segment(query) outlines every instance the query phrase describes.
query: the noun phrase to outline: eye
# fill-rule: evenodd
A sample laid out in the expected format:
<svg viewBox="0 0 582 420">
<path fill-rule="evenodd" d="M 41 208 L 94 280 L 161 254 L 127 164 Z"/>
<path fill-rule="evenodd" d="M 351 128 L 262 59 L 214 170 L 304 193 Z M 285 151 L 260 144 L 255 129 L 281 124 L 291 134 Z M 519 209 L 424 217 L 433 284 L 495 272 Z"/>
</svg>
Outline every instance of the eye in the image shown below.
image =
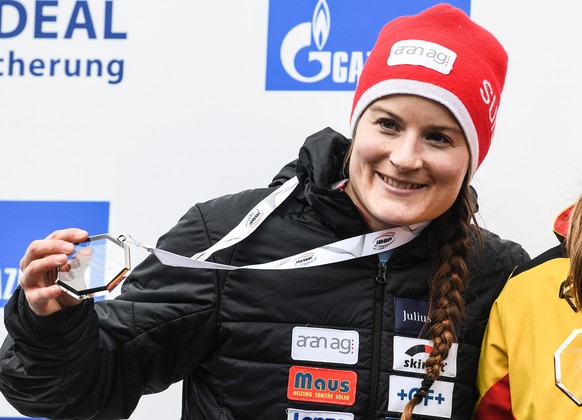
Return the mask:
<svg viewBox="0 0 582 420">
<path fill-rule="evenodd" d="M 433 143 L 440 145 L 450 145 L 453 143 L 450 138 L 440 133 L 431 133 L 426 136 L 427 140 Z"/>
<path fill-rule="evenodd" d="M 382 129 L 390 131 L 397 131 L 399 128 L 395 121 L 391 119 L 387 118 L 382 118 L 377 121 L 377 123 Z"/>
</svg>

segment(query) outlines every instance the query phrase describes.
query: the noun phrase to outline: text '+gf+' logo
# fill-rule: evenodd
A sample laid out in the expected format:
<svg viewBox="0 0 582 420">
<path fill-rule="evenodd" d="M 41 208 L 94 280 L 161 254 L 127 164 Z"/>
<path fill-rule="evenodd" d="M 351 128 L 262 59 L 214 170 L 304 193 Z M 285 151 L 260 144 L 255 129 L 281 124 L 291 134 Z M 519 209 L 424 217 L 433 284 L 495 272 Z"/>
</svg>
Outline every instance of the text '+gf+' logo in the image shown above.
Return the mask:
<svg viewBox="0 0 582 420">
<path fill-rule="evenodd" d="M 423 402 L 424 406 L 428 406 L 429 402 L 433 400 L 437 402 L 440 406 L 445 401 L 445 397 L 440 392 L 435 395 L 435 390 L 429 389 L 425 398 L 423 398 Z M 419 389 L 417 388 L 411 388 L 407 393 L 405 389 L 401 389 L 397 396 L 403 401 L 406 399 L 411 400 Z"/>
</svg>

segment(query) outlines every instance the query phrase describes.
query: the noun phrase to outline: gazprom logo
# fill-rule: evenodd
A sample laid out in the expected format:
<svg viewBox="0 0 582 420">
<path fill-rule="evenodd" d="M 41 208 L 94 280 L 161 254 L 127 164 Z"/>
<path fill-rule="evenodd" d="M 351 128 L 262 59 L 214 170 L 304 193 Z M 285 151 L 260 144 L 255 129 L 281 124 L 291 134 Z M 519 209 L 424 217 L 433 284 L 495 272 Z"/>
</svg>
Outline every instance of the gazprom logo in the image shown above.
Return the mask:
<svg viewBox="0 0 582 420">
<path fill-rule="evenodd" d="M 399 16 L 415 14 L 441 1 L 427 0 L 411 2 L 407 0 L 395 0 L 388 2 L 384 0 L 301 0 L 269 0 L 269 17 L 266 90 L 354 90 L 365 62 L 382 27 L 388 22 Z M 448 2 L 470 13 L 470 0 Z"/>
<path fill-rule="evenodd" d="M 332 12 L 326 0 L 318 0 L 310 14 L 306 13 L 299 21 L 282 34 L 282 40 L 269 47 L 267 90 L 284 90 L 293 86 L 298 90 L 346 90 L 354 88 L 369 52 L 369 45 L 363 50 L 347 46 L 339 47 L 333 36 L 341 34 L 343 24 L 340 9 L 336 15 L 338 24 L 336 32 L 332 34 Z M 270 25 L 274 24 L 275 15 L 271 13 Z"/>
<path fill-rule="evenodd" d="M 307 83 L 312 83 L 320 81 L 331 74 L 331 69 L 332 53 L 329 51 L 323 51 L 330 33 L 331 19 L 329 8 L 326 0 L 319 0 L 314 11 L 312 21 L 301 23 L 291 29 L 284 38 L 281 47 L 280 55 L 283 67 L 289 76 L 300 82 Z M 297 68 L 295 59 L 300 52 L 305 48 L 312 47 L 312 43 L 316 49 L 307 52 L 308 62 L 318 62 L 320 65 L 320 70 L 314 75 L 310 76 L 302 74 Z"/>
</svg>

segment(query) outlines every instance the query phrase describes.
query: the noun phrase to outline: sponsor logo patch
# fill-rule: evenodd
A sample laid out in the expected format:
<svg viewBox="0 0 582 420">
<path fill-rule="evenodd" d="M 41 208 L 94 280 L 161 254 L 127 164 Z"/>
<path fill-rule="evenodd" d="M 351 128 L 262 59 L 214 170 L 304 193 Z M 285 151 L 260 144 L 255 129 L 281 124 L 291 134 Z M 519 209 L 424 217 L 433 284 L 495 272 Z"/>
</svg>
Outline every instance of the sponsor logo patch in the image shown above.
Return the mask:
<svg viewBox="0 0 582 420">
<path fill-rule="evenodd" d="M 450 418 L 452 411 L 452 403 L 454 384 L 450 382 L 440 381 L 435 381 L 431 388 L 427 392 L 427 397 L 423 399 L 421 403 L 415 407 L 414 414 L 428 415 L 436 417 Z M 418 378 L 407 377 L 391 375 L 389 385 L 388 410 L 395 412 L 402 412 L 405 406 L 419 389 L 421 385 L 422 379 Z"/>
<path fill-rule="evenodd" d="M 311 411 L 292 409 L 287 409 L 287 420 L 354 420 L 354 415 L 350 413 L 344 413 L 324 411 Z"/>
<path fill-rule="evenodd" d="M 425 67 L 436 71 L 446 75 L 450 73 L 457 56 L 455 52 L 445 47 L 435 43 L 421 40 L 402 40 L 395 43 L 392 47 L 387 62 L 388 66 L 404 65 L 416 65 Z"/>
<path fill-rule="evenodd" d="M 353 365 L 358 362 L 359 340 L 359 335 L 357 331 L 347 331 L 331 329 L 304 327 L 295 327 L 293 331 L 291 356 L 293 360 L 312 361 L 316 362 L 337 363 Z"/>
<path fill-rule="evenodd" d="M 287 398 L 291 400 L 315 402 L 319 403 L 352 406 L 355 402 L 356 392 L 357 374 L 352 371 L 334 370 L 308 367 L 294 366 L 290 368 L 289 374 Z"/>
<path fill-rule="evenodd" d="M 427 316 L 428 312 L 428 302 L 424 301 L 400 298 L 394 298 L 395 323 L 394 330 L 397 333 L 405 333 L 414 335 L 418 335 L 422 330 L 425 324 L 431 321 Z"/>
<path fill-rule="evenodd" d="M 433 349 L 431 341 L 420 339 L 395 336 L 393 348 L 394 349 L 393 366 L 393 370 L 412 372 L 421 374 L 425 373 L 425 363 L 428 358 L 429 354 Z M 441 376 L 454 378 L 457 374 L 457 360 L 458 344 L 454 343 L 450 349 L 448 357 L 443 362 L 441 369 Z"/>
<path fill-rule="evenodd" d="M 302 255 L 296 258 L 294 262 L 294 266 L 301 267 L 306 266 L 314 262 L 317 258 L 315 254 L 316 253 L 311 252 Z"/>
<path fill-rule="evenodd" d="M 246 226 L 252 229 L 254 229 L 262 218 L 264 214 L 265 213 L 258 208 L 257 208 L 253 210 L 248 214 L 246 222 Z"/>
<path fill-rule="evenodd" d="M 393 232 L 390 232 L 383 234 L 374 239 L 373 246 L 374 250 L 381 250 L 387 248 L 395 239 L 395 233 Z"/>
</svg>

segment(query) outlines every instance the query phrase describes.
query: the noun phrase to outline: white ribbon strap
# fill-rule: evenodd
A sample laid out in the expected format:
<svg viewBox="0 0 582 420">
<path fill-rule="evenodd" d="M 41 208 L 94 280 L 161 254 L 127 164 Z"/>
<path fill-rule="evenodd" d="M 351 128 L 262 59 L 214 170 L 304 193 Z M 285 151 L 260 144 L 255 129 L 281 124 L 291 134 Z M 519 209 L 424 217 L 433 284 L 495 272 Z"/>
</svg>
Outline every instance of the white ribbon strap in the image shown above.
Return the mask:
<svg viewBox="0 0 582 420">
<path fill-rule="evenodd" d="M 298 183 L 297 177 L 293 177 L 287 181 L 259 203 L 242 219 L 238 225 L 220 240 L 212 246 L 206 250 L 198 253 L 191 257 L 194 260 L 204 261 L 216 251 L 232 246 L 249 236 L 294 190 Z"/>
<path fill-rule="evenodd" d="M 420 234 L 430 222 L 379 231 L 342 240 L 274 261 L 243 266 L 235 266 L 210 262 L 206 261 L 214 252 L 235 245 L 253 233 L 262 223 L 293 191 L 298 184 L 298 180 L 295 176 L 286 182 L 254 207 L 239 223 L 235 228 L 207 250 L 200 252 L 189 258 L 166 251 L 136 243 L 147 250 L 158 258 L 162 264 L 175 267 L 198 268 L 221 270 L 238 270 L 242 269 L 263 270 L 286 270 L 320 266 L 376 254 L 394 249 L 410 241 Z"/>
<path fill-rule="evenodd" d="M 258 264 L 242 266 L 235 266 L 198 260 L 178 255 L 167 251 L 154 248 L 145 248 L 159 259 L 164 265 L 189 268 L 200 268 L 231 271 L 243 269 L 262 270 L 286 270 L 320 266 L 376 254 L 397 248 L 415 238 L 430 222 L 426 222 L 410 227 L 399 227 L 375 232 L 342 240 L 274 261 Z"/>
</svg>

